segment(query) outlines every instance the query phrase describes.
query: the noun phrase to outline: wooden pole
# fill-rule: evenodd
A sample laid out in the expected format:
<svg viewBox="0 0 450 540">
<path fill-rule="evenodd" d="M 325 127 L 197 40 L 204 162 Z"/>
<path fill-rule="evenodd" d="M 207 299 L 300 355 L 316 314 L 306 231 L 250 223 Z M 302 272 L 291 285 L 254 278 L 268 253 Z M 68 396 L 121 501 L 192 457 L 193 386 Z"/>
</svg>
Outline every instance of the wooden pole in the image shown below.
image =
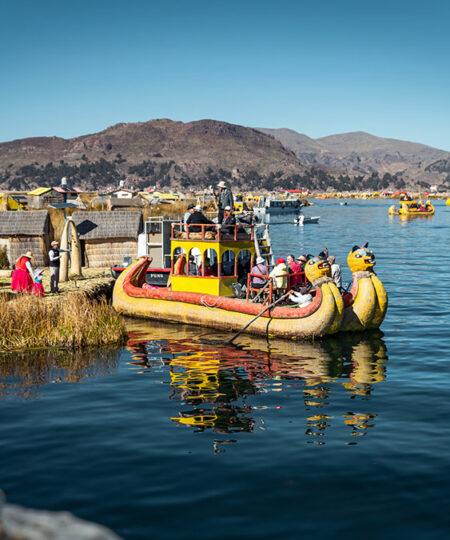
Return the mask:
<svg viewBox="0 0 450 540">
<path fill-rule="evenodd" d="M 255 317 L 250 321 L 240 330 L 235 334 L 235 336 L 228 341 L 223 344 L 226 345 L 232 344 L 233 341 L 242 333 L 255 321 L 267 311 L 269 310 L 279 303 L 287 297 L 289 296 L 290 292 L 291 291 L 289 291 L 274 302 L 268 306 L 263 310 Z"/>
</svg>

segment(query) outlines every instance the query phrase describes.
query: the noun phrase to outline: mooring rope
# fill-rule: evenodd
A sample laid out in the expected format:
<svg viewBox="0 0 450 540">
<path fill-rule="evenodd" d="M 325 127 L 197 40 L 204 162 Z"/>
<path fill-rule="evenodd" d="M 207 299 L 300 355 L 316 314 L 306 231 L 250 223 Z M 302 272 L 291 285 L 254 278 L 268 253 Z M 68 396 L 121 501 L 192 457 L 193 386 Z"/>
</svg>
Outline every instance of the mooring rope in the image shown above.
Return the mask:
<svg viewBox="0 0 450 540">
<path fill-rule="evenodd" d="M 204 297 L 201 297 L 201 301 L 202 305 L 208 308 L 212 309 L 221 307 L 224 301 L 224 299 L 219 297 L 214 303 L 210 304 L 206 301 Z"/>
</svg>

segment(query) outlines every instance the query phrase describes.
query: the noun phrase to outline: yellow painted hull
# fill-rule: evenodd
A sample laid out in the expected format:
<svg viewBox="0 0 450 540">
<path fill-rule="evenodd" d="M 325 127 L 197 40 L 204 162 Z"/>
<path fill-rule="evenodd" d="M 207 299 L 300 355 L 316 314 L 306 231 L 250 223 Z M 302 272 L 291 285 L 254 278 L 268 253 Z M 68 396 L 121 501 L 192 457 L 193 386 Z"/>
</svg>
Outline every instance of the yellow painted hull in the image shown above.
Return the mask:
<svg viewBox="0 0 450 540">
<path fill-rule="evenodd" d="M 376 275 L 372 272 L 357 272 L 353 273 L 354 283 L 352 290 L 356 290 L 356 295 L 351 305 L 345 307 L 343 319 L 340 330 L 355 332 L 379 328 L 385 317 L 388 305 L 388 300 L 386 291 L 382 283 Z"/>
<path fill-rule="evenodd" d="M 127 268 L 116 281 L 113 293 L 113 306 L 115 310 L 126 315 L 176 323 L 184 323 L 229 331 L 236 331 L 240 330 L 255 317 L 254 313 L 245 313 L 221 308 L 221 303 L 227 298 L 218 296 L 204 295 L 200 303 L 192 303 L 161 298 L 134 296 L 123 290 L 127 278 L 130 282 L 138 267 L 142 265 L 142 261 L 138 260 Z M 307 308 L 296 310 L 299 315 L 295 317 L 287 316 L 280 317 L 270 316 L 267 312 L 252 323 L 245 333 L 288 339 L 300 339 L 325 336 L 329 331 L 335 331 L 340 328 L 343 315 L 343 302 L 335 286 L 331 281 L 320 284 L 321 300 L 316 310 L 309 314 Z M 276 308 L 282 312 L 284 308 Z M 265 308 L 261 306 L 261 311 Z"/>
</svg>

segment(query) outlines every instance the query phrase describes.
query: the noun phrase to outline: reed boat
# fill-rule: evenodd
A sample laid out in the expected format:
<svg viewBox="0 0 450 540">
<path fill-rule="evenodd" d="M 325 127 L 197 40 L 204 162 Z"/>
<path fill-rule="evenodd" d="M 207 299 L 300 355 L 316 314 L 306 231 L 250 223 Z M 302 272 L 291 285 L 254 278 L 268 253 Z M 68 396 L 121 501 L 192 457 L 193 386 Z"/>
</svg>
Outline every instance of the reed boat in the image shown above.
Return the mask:
<svg viewBox="0 0 450 540">
<path fill-rule="evenodd" d="M 430 216 L 434 215 L 435 211 L 434 207 L 428 199 L 424 204 L 423 201 L 409 200 L 400 200 L 398 209 L 393 204 L 389 209 L 389 215 L 397 215 L 410 217 L 425 216 Z"/>
<path fill-rule="evenodd" d="M 248 324 L 245 333 L 289 339 L 300 339 L 324 336 L 340 330 L 344 312 L 344 303 L 340 293 L 330 276 L 330 267 L 327 261 L 319 258 L 309 261 L 305 268 L 306 277 L 313 285 L 313 298 L 311 303 L 304 307 L 293 305 L 272 305 L 277 292 L 273 288 L 272 280 L 267 280 L 268 292 L 264 299 L 258 302 L 251 295 L 251 287 L 247 287 L 247 298 L 236 297 L 232 286 L 241 278 L 242 268 L 251 269 L 257 256 L 270 256 L 262 251 L 255 226 L 246 229 L 249 233 L 242 233 L 239 226 L 230 226 L 226 235 L 218 226 L 204 225 L 188 226 L 172 223 L 171 250 L 172 262 L 170 284 L 165 287 L 145 287 L 146 272 L 152 260 L 147 256 L 139 258 L 123 271 L 116 280 L 113 292 L 113 306 L 118 312 L 131 316 L 176 323 L 185 323 L 228 331 L 238 331 Z M 253 275 L 248 273 L 247 284 Z M 290 273 L 289 280 L 292 276 L 301 277 Z"/>
</svg>

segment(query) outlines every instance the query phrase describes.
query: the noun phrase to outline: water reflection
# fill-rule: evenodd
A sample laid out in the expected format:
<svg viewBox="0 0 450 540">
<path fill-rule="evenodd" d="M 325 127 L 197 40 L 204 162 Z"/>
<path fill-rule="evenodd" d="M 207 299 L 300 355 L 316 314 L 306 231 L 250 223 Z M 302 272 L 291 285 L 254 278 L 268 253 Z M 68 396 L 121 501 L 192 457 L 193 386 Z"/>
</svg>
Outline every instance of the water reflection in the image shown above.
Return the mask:
<svg viewBox="0 0 450 540">
<path fill-rule="evenodd" d="M 97 349 L 77 351 L 57 350 L 42 350 L 0 355 L 0 398 L 12 396 L 27 399 L 35 399 L 39 397 L 41 386 L 50 383 L 60 383 L 65 382 L 76 383 L 88 377 L 108 375 L 116 371 L 119 363 L 118 349 Z"/>
<path fill-rule="evenodd" d="M 127 347 L 132 354 L 131 367 L 141 374 L 154 374 L 154 370 L 168 370 L 170 374 L 170 399 L 180 402 L 180 412 L 169 420 L 198 431 L 211 430 L 216 433 L 229 434 L 266 428 L 254 419 L 260 416 L 260 410 L 277 408 L 269 398 L 264 405 L 250 405 L 255 401 L 251 396 L 264 400 L 264 395 L 281 392 L 304 403 L 300 415 L 305 415 L 305 431 L 308 441 L 324 444 L 324 436 L 332 420 L 350 428 L 350 437 L 362 437 L 374 424 L 376 412 L 357 411 L 357 403 L 347 402 L 346 409 L 336 417 L 335 405 L 330 406 L 330 401 L 344 395 L 347 400 L 370 401 L 375 385 L 385 380 L 387 353 L 381 332 L 340 336 L 313 343 L 302 343 L 278 340 L 268 342 L 261 338 L 242 336 L 235 346 L 222 345 L 230 335 L 215 334 L 201 335 L 197 328 L 156 324 L 140 326 L 135 321 L 129 329 L 129 339 Z M 215 451 L 222 451 L 216 444 L 224 441 L 215 441 Z"/>
</svg>

